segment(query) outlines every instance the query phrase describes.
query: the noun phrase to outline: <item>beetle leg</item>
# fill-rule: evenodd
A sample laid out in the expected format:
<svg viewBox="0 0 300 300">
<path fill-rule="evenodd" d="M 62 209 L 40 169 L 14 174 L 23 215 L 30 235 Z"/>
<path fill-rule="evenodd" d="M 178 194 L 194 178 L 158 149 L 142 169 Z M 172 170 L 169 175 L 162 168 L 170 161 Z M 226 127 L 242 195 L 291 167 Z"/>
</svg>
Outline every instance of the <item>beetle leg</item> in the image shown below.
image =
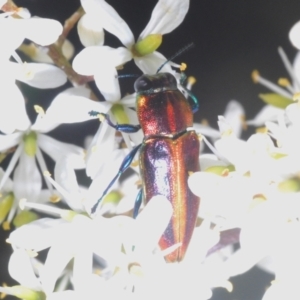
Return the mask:
<svg viewBox="0 0 300 300">
<path fill-rule="evenodd" d="M 91 116 L 99 116 L 101 121 L 106 120 L 109 125 L 110 126 L 114 128 L 118 131 L 126 133 L 134 133 L 140 130 L 141 128 L 142 127 L 138 124 L 139 125 L 125 124 L 116 124 L 112 123 L 108 114 L 101 113 L 96 111 L 90 111 L 89 114 Z"/>
<path fill-rule="evenodd" d="M 129 154 L 127 154 L 122 163 L 117 174 L 115 176 L 103 192 L 102 196 L 98 199 L 94 206 L 92 207 L 91 212 L 93 214 L 95 213 L 99 204 L 112 186 L 121 175 L 121 174 L 125 172 L 126 168 L 127 170 L 128 168 L 132 162 L 137 152 L 141 146 L 143 144 L 140 144 L 134 148 L 133 149 Z"/>
<path fill-rule="evenodd" d="M 139 210 L 140 207 L 142 202 L 143 194 L 142 187 L 139 191 L 135 200 L 135 203 L 133 211 L 133 218 L 135 219 L 137 217 Z"/>
</svg>

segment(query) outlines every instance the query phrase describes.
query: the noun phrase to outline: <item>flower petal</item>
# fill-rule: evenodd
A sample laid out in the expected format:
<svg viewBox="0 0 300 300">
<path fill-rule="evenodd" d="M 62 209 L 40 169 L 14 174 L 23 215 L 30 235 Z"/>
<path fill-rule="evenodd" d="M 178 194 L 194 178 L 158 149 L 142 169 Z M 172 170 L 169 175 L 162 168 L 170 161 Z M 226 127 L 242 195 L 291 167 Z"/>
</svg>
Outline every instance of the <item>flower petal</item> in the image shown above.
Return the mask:
<svg viewBox="0 0 300 300">
<path fill-rule="evenodd" d="M 300 80 L 300 52 L 299 50 L 296 54 L 296 55 L 293 62 L 293 69 L 295 76 L 297 80 L 295 80 L 293 81 L 293 85 L 295 88 L 295 90 L 298 90 L 298 88 Z M 299 23 L 300 25 L 300 22 Z"/>
<path fill-rule="evenodd" d="M 152 75 L 157 73 L 157 70 L 168 60 L 162 54 L 156 51 L 148 55 L 141 57 L 134 57 L 134 60 L 137 66 L 141 69 L 144 74 L 148 74 Z M 170 64 L 169 64 L 164 65 L 164 66 L 160 72 L 166 72 L 171 73 L 173 72 L 171 67 Z"/>
<path fill-rule="evenodd" d="M 265 105 L 260 111 L 252 120 L 247 120 L 246 124 L 247 123 L 249 125 L 258 126 L 262 126 L 267 121 L 276 121 L 279 114 L 280 114 L 284 111 L 282 109 L 269 105 Z"/>
<path fill-rule="evenodd" d="M 12 67 L 14 68 L 15 79 L 21 81 L 33 87 L 43 89 L 57 88 L 58 87 L 65 84 L 67 80 L 66 74 L 59 68 L 50 64 L 38 63 L 28 63 L 21 65 L 16 63 L 12 63 Z"/>
<path fill-rule="evenodd" d="M 139 38 L 140 39 L 144 38 L 150 34 L 166 34 L 172 31 L 179 26 L 182 22 L 189 8 L 189 0 L 159 0 L 154 9 L 152 13 L 151 18 L 145 29 L 144 29 Z"/>
<path fill-rule="evenodd" d="M 23 20 L 19 20 L 20 24 L 19 25 L 19 29 L 24 32 L 24 35 L 30 40 L 42 46 L 50 45 L 56 41 L 61 33 L 62 33 L 63 29 L 62 25 L 58 21 L 51 19 L 34 17 L 29 19 Z M 47 34 L 44 33 L 47 32 Z"/>
<path fill-rule="evenodd" d="M 245 115 L 245 113 L 243 107 L 238 101 L 232 100 L 227 104 L 224 114 L 224 117 L 229 124 L 230 124 L 233 131 L 237 137 L 240 137 L 243 127 L 242 129 L 243 124 L 242 122 Z"/>
<path fill-rule="evenodd" d="M 86 172 L 88 176 L 94 179 L 96 175 L 101 167 L 112 153 L 115 146 L 115 141 L 114 137 L 115 135 L 115 129 L 108 125 L 107 122 L 102 122 L 87 151 L 86 158 Z"/>
<path fill-rule="evenodd" d="M 41 288 L 40 283 L 35 274 L 33 269 L 32 264 L 28 255 L 24 249 L 15 249 L 10 258 L 8 266 L 8 270 L 11 277 L 17 281 L 22 285 L 32 289 L 35 290 L 40 290 Z"/>
<path fill-rule="evenodd" d="M 65 196 L 64 199 L 70 208 L 75 211 L 82 210 L 81 197 L 82 197 L 80 193 L 79 187 L 77 181 L 76 175 L 72 166 L 72 163 L 67 159 L 69 158 L 65 157 L 60 160 L 56 162 L 54 172 L 55 179 L 56 181 L 60 186 L 62 188 L 67 192 L 62 196 Z"/>
<path fill-rule="evenodd" d="M 113 7 L 103 0 L 98 1 L 96 0 L 81 0 L 81 4 L 87 14 L 90 14 L 102 21 L 102 27 L 109 32 L 119 38 L 123 45 L 128 48 L 132 46 L 134 42 L 134 38 L 132 33 L 126 22 L 122 19 Z"/>
<path fill-rule="evenodd" d="M 83 75 L 90 76 L 100 72 L 101 68 L 108 68 L 113 66 L 116 67 L 121 65 L 130 60 L 131 60 L 132 56 L 130 51 L 123 47 L 120 47 L 116 49 L 108 46 L 91 46 L 84 49 L 78 54 L 74 58 L 72 66 L 76 72 Z"/>
<path fill-rule="evenodd" d="M 23 152 L 20 157 L 19 163 L 14 172 L 14 192 L 16 199 L 20 200 L 21 198 L 25 198 L 31 201 L 36 202 L 39 196 L 42 186 L 42 182 L 41 175 L 38 169 L 36 164 L 35 157 L 27 155 Z"/>
<path fill-rule="evenodd" d="M 32 131 L 33 130 L 41 132 L 48 132 L 52 130 L 58 126 L 62 124 L 67 124 L 88 121 L 93 119 L 97 117 L 90 116 L 89 112 L 94 111 L 102 112 L 103 113 L 107 113 L 111 106 L 109 103 L 103 102 L 99 102 L 93 101 L 87 98 L 78 96 L 71 96 L 65 93 L 61 93 L 54 99 L 44 115 L 39 114 L 36 121 L 32 127 Z"/>
<path fill-rule="evenodd" d="M 15 146 L 19 143 L 20 139 L 21 139 L 22 133 L 18 132 L 16 132 L 11 134 L 5 135 L 0 135 L 0 151 L 4 151 Z"/>
<path fill-rule="evenodd" d="M 290 30 L 289 34 L 289 38 L 292 44 L 298 49 L 300 49 L 300 37 L 299 39 L 300 33 L 300 21 L 298 21 L 298 22 L 294 24 L 292 28 Z"/>
<path fill-rule="evenodd" d="M 52 158 L 55 162 L 61 159 L 62 157 L 67 156 L 72 162 L 74 169 L 81 169 L 85 168 L 84 155 L 84 153 L 83 148 L 79 147 L 75 145 L 62 142 L 56 140 L 50 137 L 43 134 L 39 134 L 38 137 L 38 144 L 40 148 Z"/>
<path fill-rule="evenodd" d="M 66 221 L 61 219 L 43 218 L 22 226 L 12 232 L 9 237 L 9 242 L 15 247 L 19 247 L 24 249 L 31 250 L 38 252 L 45 249 L 49 248 L 53 243 L 57 236 L 61 230 L 61 227 L 67 225 Z"/>
<path fill-rule="evenodd" d="M 1 108 L 0 113 L 0 130 L 5 133 L 11 133 L 16 130 L 24 131 L 28 129 L 31 123 L 27 115 L 25 105 L 25 101 L 21 92 L 15 83 L 3 82 L 0 91 L 0 104 Z"/>
<path fill-rule="evenodd" d="M 86 14 L 82 16 L 77 25 L 77 29 L 79 37 L 81 42 L 85 47 L 92 46 L 100 46 L 104 44 L 104 31 L 102 27 L 102 23 L 98 16 L 96 19 L 95 16 L 91 14 Z"/>
<path fill-rule="evenodd" d="M 150 251 L 156 247 L 161 237 L 170 221 L 171 217 L 173 213 L 173 209 L 171 204 L 164 196 L 158 195 L 150 200 L 145 207 L 142 212 L 138 215 L 136 219 L 135 232 L 134 232 L 136 240 L 134 245 L 138 247 L 134 250 L 140 251 L 141 249 Z M 149 226 L 151 226 L 151 231 L 148 230 Z M 156 221 L 153 222 L 154 217 Z M 147 235 L 144 233 L 147 232 Z"/>
<path fill-rule="evenodd" d="M 114 66 L 113 65 L 109 66 L 107 65 L 102 68 L 102 69 L 95 73 L 95 77 L 94 75 L 96 85 L 106 101 L 115 102 L 120 100 L 121 99 L 121 95 L 119 83 L 119 79 L 117 77 L 117 72 Z"/>
</svg>

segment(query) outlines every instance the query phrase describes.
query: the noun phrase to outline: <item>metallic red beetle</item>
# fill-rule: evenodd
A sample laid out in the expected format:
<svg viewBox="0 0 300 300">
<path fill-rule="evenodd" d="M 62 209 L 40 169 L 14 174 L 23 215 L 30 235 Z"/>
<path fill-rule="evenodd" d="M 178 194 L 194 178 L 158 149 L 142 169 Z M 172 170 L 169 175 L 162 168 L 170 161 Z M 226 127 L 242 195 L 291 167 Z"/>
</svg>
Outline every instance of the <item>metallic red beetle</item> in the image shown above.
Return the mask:
<svg viewBox="0 0 300 300">
<path fill-rule="evenodd" d="M 199 149 L 200 145 L 198 137 L 193 128 L 193 112 L 198 111 L 198 103 L 196 98 L 192 96 L 193 105 L 190 104 L 183 94 L 179 91 L 175 77 L 169 73 L 160 73 L 153 75 L 143 75 L 137 79 L 134 86 L 137 94 L 136 109 L 140 125 L 120 124 L 113 124 L 107 115 L 103 114 L 109 125 L 120 131 L 130 133 L 135 132 L 142 128 L 144 135 L 143 142 L 132 150 L 125 158 L 118 172 L 92 209 L 93 214 L 96 210 L 98 205 L 113 184 L 130 165 L 136 153 L 140 152 L 139 158 L 140 172 L 142 177 L 143 187 L 137 197 L 134 209 L 134 218 L 138 213 L 143 198 L 146 204 L 154 195 L 163 195 L 169 200 L 173 208 L 173 215 L 159 243 L 162 250 L 167 248 L 177 243 L 183 244 L 165 257 L 168 262 L 177 262 L 183 259 L 192 235 L 197 218 L 200 199 L 191 192 L 187 183 L 189 173 L 199 171 Z"/>
</svg>

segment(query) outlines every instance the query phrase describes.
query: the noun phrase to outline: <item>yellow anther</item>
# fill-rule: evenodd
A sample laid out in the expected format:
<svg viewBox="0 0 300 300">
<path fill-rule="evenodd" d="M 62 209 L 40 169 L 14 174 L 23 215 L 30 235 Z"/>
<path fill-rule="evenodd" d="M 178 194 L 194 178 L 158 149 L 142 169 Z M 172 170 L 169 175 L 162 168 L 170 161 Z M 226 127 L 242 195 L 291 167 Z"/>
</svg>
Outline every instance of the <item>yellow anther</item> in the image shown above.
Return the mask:
<svg viewBox="0 0 300 300">
<path fill-rule="evenodd" d="M 256 194 L 255 196 L 254 194 L 252 201 L 249 206 L 248 209 L 250 211 L 256 207 L 260 204 L 265 202 L 266 200 L 267 202 L 267 198 L 262 194 Z"/>
<path fill-rule="evenodd" d="M 293 100 L 295 101 L 299 101 L 300 99 L 300 92 L 296 93 L 293 95 Z"/>
<path fill-rule="evenodd" d="M 203 139 L 203 135 L 199 133 L 197 135 L 199 141 L 202 141 Z"/>
<path fill-rule="evenodd" d="M 224 287 L 230 294 L 233 290 L 233 285 L 230 281 L 226 281 Z"/>
<path fill-rule="evenodd" d="M 190 86 L 191 84 L 191 86 L 194 85 L 196 82 L 196 78 L 193 76 L 189 76 L 187 79 L 187 80 Z"/>
<path fill-rule="evenodd" d="M 230 171 L 229 170 L 228 168 L 227 168 L 223 170 L 221 174 L 222 177 L 227 177 L 228 176 Z"/>
<path fill-rule="evenodd" d="M 143 182 L 141 181 L 143 180 L 139 179 L 135 182 L 135 184 L 137 187 L 141 187 Z"/>
<path fill-rule="evenodd" d="M 45 112 L 43 108 L 42 107 L 38 105 L 34 105 L 34 108 L 36 112 L 37 113 L 42 117 L 46 116 L 45 115 Z"/>
<path fill-rule="evenodd" d="M 100 113 L 100 114 L 97 115 L 98 118 L 100 122 L 103 122 L 105 119 L 105 115 Z"/>
<path fill-rule="evenodd" d="M 228 137 L 232 135 L 233 133 L 233 132 L 232 128 L 228 128 L 228 129 L 222 132 L 221 137 Z"/>
<path fill-rule="evenodd" d="M 27 199 L 26 198 L 22 198 L 21 200 L 20 198 L 19 205 L 20 209 L 23 210 L 24 210 L 26 205 Z"/>
<path fill-rule="evenodd" d="M 57 203 L 62 199 L 57 195 L 51 195 L 49 199 L 51 203 Z"/>
<path fill-rule="evenodd" d="M 254 70 L 251 74 L 251 77 L 254 83 L 258 83 L 259 81 L 259 79 L 260 75 L 258 70 Z"/>
<path fill-rule="evenodd" d="M 136 160 L 132 162 L 131 165 L 133 167 L 137 167 L 139 164 L 139 162 L 140 161 Z"/>
<path fill-rule="evenodd" d="M 3 292 L 1 292 L 0 295 L 0 299 L 4 299 L 5 298 L 7 294 L 6 294 Z"/>
<path fill-rule="evenodd" d="M 286 78 L 279 78 L 278 80 L 278 84 L 281 86 L 286 87 L 291 86 L 291 85 L 290 81 Z"/>
<path fill-rule="evenodd" d="M 185 63 L 181 63 L 180 68 L 179 67 L 180 71 L 185 71 L 187 67 L 187 64 Z"/>
<path fill-rule="evenodd" d="M 263 194 L 256 194 L 253 196 L 253 200 L 255 200 L 263 202 L 267 200 L 266 196 Z"/>
<path fill-rule="evenodd" d="M 131 275 L 135 275 L 136 277 L 140 277 L 140 278 L 144 276 L 143 270 L 141 266 L 137 263 L 132 263 L 128 265 L 128 270 Z"/>
<path fill-rule="evenodd" d="M 268 131 L 267 127 L 260 127 L 256 129 L 256 133 L 261 133 L 266 134 Z"/>
<path fill-rule="evenodd" d="M 43 173 L 44 176 L 47 177 L 51 177 L 51 173 L 47 170 L 46 169 Z"/>
<path fill-rule="evenodd" d="M 242 124 L 242 128 L 243 130 L 247 130 L 248 128 L 248 126 L 246 122 L 246 117 L 243 113 L 241 116 L 240 114 L 240 120 Z"/>
<path fill-rule="evenodd" d="M 209 123 L 207 119 L 202 119 L 201 122 L 201 124 L 205 126 L 209 126 Z"/>
<path fill-rule="evenodd" d="M 7 231 L 11 229 L 10 224 L 8 221 L 4 221 L 2 224 L 2 226 L 3 230 Z"/>
</svg>

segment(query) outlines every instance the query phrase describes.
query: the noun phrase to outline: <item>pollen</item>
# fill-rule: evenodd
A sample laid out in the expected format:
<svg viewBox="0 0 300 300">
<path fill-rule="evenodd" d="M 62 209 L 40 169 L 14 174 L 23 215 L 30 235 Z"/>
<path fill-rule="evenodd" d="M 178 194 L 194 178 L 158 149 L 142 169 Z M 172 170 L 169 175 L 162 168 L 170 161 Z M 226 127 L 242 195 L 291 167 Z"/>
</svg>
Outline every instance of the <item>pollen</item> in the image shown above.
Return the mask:
<svg viewBox="0 0 300 300">
<path fill-rule="evenodd" d="M 2 224 L 2 226 L 3 230 L 8 231 L 11 229 L 10 224 L 8 221 L 4 221 Z"/>
<path fill-rule="evenodd" d="M 233 291 L 233 285 L 230 281 L 226 281 L 225 284 L 225 286 L 224 286 L 226 290 L 230 293 Z"/>
<path fill-rule="evenodd" d="M 187 80 L 189 84 L 190 86 L 191 84 L 191 86 L 195 84 L 196 82 L 197 81 L 195 77 L 191 76 L 189 76 Z"/>
<path fill-rule="evenodd" d="M 101 113 L 100 112 L 97 116 L 100 122 L 103 122 L 105 119 L 105 115 Z"/>
<path fill-rule="evenodd" d="M 96 153 L 98 151 L 98 147 L 96 145 L 92 147 L 91 150 L 92 153 Z"/>
<path fill-rule="evenodd" d="M 203 139 L 203 135 L 199 133 L 197 135 L 199 141 L 202 141 Z"/>
<path fill-rule="evenodd" d="M 22 198 L 21 200 L 20 198 L 19 205 L 20 209 L 23 210 L 24 210 L 27 202 L 27 199 L 26 198 Z"/>
<path fill-rule="evenodd" d="M 52 197 L 51 195 L 49 199 L 51 203 L 57 203 L 62 199 L 57 195 L 52 195 Z"/>
<path fill-rule="evenodd" d="M 224 131 L 221 135 L 223 137 L 228 137 L 232 135 L 233 133 L 233 132 L 232 128 L 228 128 L 228 129 Z"/>
<path fill-rule="evenodd" d="M 34 108 L 36 112 L 37 113 L 42 117 L 46 116 L 45 115 L 45 112 L 43 108 L 42 107 L 38 105 L 34 105 Z"/>
<path fill-rule="evenodd" d="M 293 95 L 293 100 L 295 101 L 299 101 L 300 99 L 300 92 L 296 93 Z"/>
<path fill-rule="evenodd" d="M 142 278 L 144 275 L 142 268 L 138 263 L 131 263 L 130 265 L 129 263 L 128 270 L 130 274 L 140 278 Z"/>
<path fill-rule="evenodd" d="M 248 126 L 246 122 L 246 118 L 244 114 L 242 114 L 241 116 L 240 114 L 240 119 L 242 126 L 243 130 L 247 130 L 248 128 Z"/>
<path fill-rule="evenodd" d="M 201 124 L 205 126 L 209 126 L 209 123 L 207 119 L 202 119 L 201 122 Z"/>
<path fill-rule="evenodd" d="M 261 133 L 266 134 L 268 131 L 267 127 L 260 127 L 256 129 L 256 133 Z"/>
<path fill-rule="evenodd" d="M 228 170 L 230 169 L 226 168 L 222 171 L 221 176 L 223 177 L 227 177 L 228 176 L 230 171 Z"/>
<path fill-rule="evenodd" d="M 140 161 L 136 160 L 132 162 L 131 165 L 133 167 L 137 167 L 139 164 L 139 162 Z"/>
<path fill-rule="evenodd" d="M 251 74 L 251 77 L 254 83 L 258 83 L 259 82 L 260 74 L 258 70 L 254 70 Z"/>
<path fill-rule="evenodd" d="M 182 62 L 179 69 L 181 70 L 179 71 L 185 71 L 187 68 L 187 64 Z"/>
<path fill-rule="evenodd" d="M 43 172 L 43 175 L 46 177 L 51 177 L 51 173 L 47 170 Z"/>
<path fill-rule="evenodd" d="M 248 208 L 248 211 L 251 211 L 260 204 L 265 202 L 266 200 L 267 202 L 267 198 L 262 194 L 257 194 L 255 195 L 254 195 L 251 203 L 250 204 Z"/>
<path fill-rule="evenodd" d="M 278 80 L 278 84 L 281 86 L 286 87 L 291 86 L 291 85 L 290 81 L 286 78 L 279 78 Z"/>
</svg>

